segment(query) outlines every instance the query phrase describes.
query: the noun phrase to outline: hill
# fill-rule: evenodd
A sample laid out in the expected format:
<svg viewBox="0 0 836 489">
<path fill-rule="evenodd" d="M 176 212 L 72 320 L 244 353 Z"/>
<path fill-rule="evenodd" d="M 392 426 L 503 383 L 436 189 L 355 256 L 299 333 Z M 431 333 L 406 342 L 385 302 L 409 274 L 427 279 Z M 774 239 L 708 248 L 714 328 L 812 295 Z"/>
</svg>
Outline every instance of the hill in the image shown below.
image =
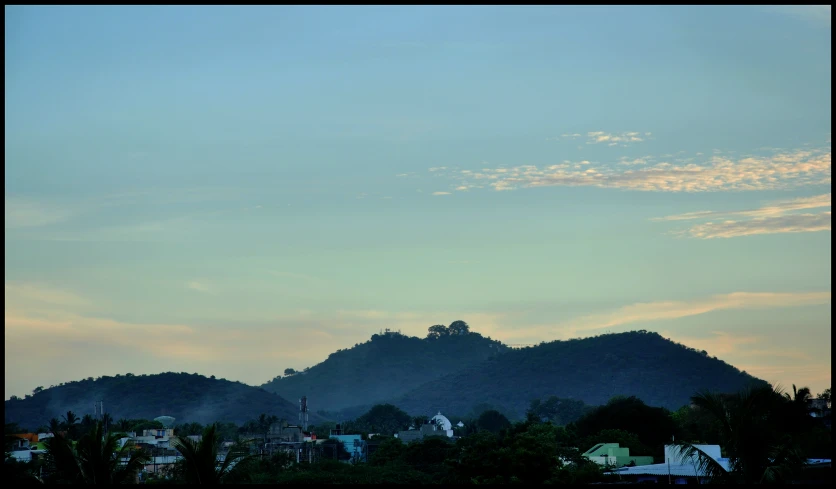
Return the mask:
<svg viewBox="0 0 836 489">
<path fill-rule="evenodd" d="M 30 429 L 47 424 L 52 417 L 59 418 L 69 410 L 80 416 L 94 413 L 94 401 L 103 400 L 105 409 L 115 421 L 121 418 L 137 419 L 151 419 L 163 414 L 175 417 L 178 423 L 193 422 L 205 424 L 217 421 L 243 423 L 262 414 L 274 415 L 292 422 L 298 419 L 298 405 L 260 388 L 226 380 L 205 377 L 197 374 L 177 373 L 162 373 L 154 375 L 135 375 L 131 374 L 72 382 L 46 389 L 26 399 L 11 400 L 5 401 L 5 423 L 15 422 Z M 311 424 L 321 420 L 318 415 L 310 413 Z"/>
<path fill-rule="evenodd" d="M 312 411 L 336 412 L 347 407 L 367 406 L 397 397 L 423 384 L 482 362 L 509 348 L 498 342 L 469 331 L 465 323 L 457 321 L 448 328 L 433 325 L 427 338 L 410 337 L 394 332 L 375 335 L 368 341 L 351 348 L 333 353 L 324 361 L 302 372 L 289 376 L 277 378 L 261 386 L 267 390 L 289 399 L 307 396 Z"/>
<path fill-rule="evenodd" d="M 707 354 L 673 342 L 655 333 L 641 331 L 546 343 L 538 346 L 509 351 L 478 364 L 427 383 L 389 401 L 412 414 L 429 413 L 441 409 L 452 414 L 469 412 L 475 403 L 486 403 L 504 407 L 518 417 L 522 418 L 532 399 L 545 399 L 551 396 L 581 400 L 590 405 L 602 405 L 615 396 L 636 396 L 649 405 L 676 409 L 688 404 L 692 395 L 701 390 L 735 392 L 748 385 L 765 383 Z"/>
</svg>

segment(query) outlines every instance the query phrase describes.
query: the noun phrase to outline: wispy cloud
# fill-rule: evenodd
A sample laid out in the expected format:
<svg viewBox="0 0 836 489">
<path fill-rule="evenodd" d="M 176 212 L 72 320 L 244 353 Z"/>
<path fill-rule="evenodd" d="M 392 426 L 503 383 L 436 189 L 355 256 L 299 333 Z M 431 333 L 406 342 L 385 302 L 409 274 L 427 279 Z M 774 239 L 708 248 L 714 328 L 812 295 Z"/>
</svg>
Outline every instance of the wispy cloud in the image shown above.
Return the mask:
<svg viewBox="0 0 836 489">
<path fill-rule="evenodd" d="M 698 315 L 720 310 L 774 308 L 829 304 L 831 300 L 831 291 L 825 292 L 791 293 L 762 293 L 740 292 L 713 296 L 707 299 L 692 301 L 666 301 L 634 304 L 620 308 L 611 312 L 584 316 L 560 326 L 573 332 L 598 330 L 630 324 L 675 319 Z"/>
<path fill-rule="evenodd" d="M 672 221 L 701 219 L 717 217 L 733 217 L 737 216 L 753 218 L 779 216 L 793 211 L 827 207 L 831 207 L 831 193 L 821 195 L 777 201 L 757 209 L 738 211 L 727 211 L 723 212 L 713 211 L 703 211 L 674 215 L 651 219 L 655 221 Z"/>
<path fill-rule="evenodd" d="M 90 305 L 90 301 L 74 293 L 41 284 L 17 283 L 4 283 L 5 301 L 8 304 L 33 304 L 38 307 L 46 305 L 57 306 L 64 306 L 81 307 Z"/>
<path fill-rule="evenodd" d="M 773 217 L 759 218 L 743 221 L 730 220 L 716 223 L 710 222 L 694 226 L 687 231 L 691 236 L 704 239 L 721 238 L 729 238 L 765 234 L 831 231 L 831 211 L 815 214 L 795 214 Z"/>
<path fill-rule="evenodd" d="M 587 132 L 585 136 L 579 133 L 564 133 L 558 138 L 551 139 L 568 139 L 573 140 L 586 139 L 586 144 L 590 145 L 597 144 L 605 144 L 609 146 L 627 146 L 631 144 L 643 142 L 653 135 L 649 132 L 638 132 L 634 131 L 617 133 L 610 133 L 602 131 Z"/>
<path fill-rule="evenodd" d="M 657 221 L 703 220 L 722 218 L 724 221 L 712 221 L 692 226 L 690 229 L 675 233 L 704 239 L 737 237 L 761 234 L 790 233 L 825 231 L 831 230 L 831 211 L 814 214 L 808 213 L 794 213 L 797 211 L 827 207 L 831 207 L 831 193 L 821 195 L 774 202 L 757 209 L 721 212 L 715 211 L 700 211 L 651 219 Z"/>
<path fill-rule="evenodd" d="M 451 192 L 441 191 L 437 191 L 432 193 L 433 196 L 440 196 L 451 195 Z"/>
<path fill-rule="evenodd" d="M 651 156 L 645 156 L 643 157 L 639 157 L 633 158 L 627 157 L 623 157 L 619 159 L 618 164 L 623 165 L 629 165 L 633 166 L 638 165 L 646 165 L 653 162 L 655 159 Z"/>
<path fill-rule="evenodd" d="M 764 344 L 768 341 L 766 337 L 748 334 L 738 334 L 722 331 L 712 331 L 710 336 L 704 337 L 684 336 L 672 331 L 663 331 L 659 334 L 665 337 L 674 338 L 676 341 L 698 350 L 704 350 L 712 355 L 728 357 L 729 354 L 738 357 L 760 357 L 783 358 L 795 360 L 810 360 L 811 356 L 803 350 L 789 348 L 779 349 L 764 348 Z"/>
<path fill-rule="evenodd" d="M 210 285 L 203 281 L 195 280 L 187 282 L 186 286 L 188 289 L 204 293 L 212 294 L 214 291 Z"/>
<path fill-rule="evenodd" d="M 783 6 L 771 6 L 765 7 L 769 10 L 775 12 L 793 16 L 807 21 L 815 25 L 831 27 L 832 6 L 828 5 L 785 5 Z"/>
<path fill-rule="evenodd" d="M 23 198 L 9 196 L 5 196 L 4 202 L 5 206 L 5 229 L 10 229 L 45 226 L 61 222 L 67 220 L 75 213 L 66 206 L 60 206 Z"/>
<path fill-rule="evenodd" d="M 587 161 L 562 163 L 544 167 L 525 165 L 507 168 L 486 168 L 466 174 L 469 180 L 484 181 L 496 190 L 557 186 L 584 186 L 621 189 L 637 191 L 688 192 L 733 191 L 783 189 L 809 185 L 822 185 L 831 183 L 831 153 L 829 148 L 807 149 L 779 153 L 768 156 L 750 156 L 735 159 L 718 155 L 714 155 L 702 163 L 681 162 L 676 164 L 665 162 L 645 166 L 638 169 L 626 169 L 617 165 L 596 165 Z"/>
<path fill-rule="evenodd" d="M 651 133 L 628 132 L 618 133 L 608 133 L 601 131 L 587 133 L 587 139 L 586 144 L 606 144 L 610 146 L 620 145 L 626 145 L 633 143 L 643 142 L 645 138 L 651 136 Z"/>
</svg>

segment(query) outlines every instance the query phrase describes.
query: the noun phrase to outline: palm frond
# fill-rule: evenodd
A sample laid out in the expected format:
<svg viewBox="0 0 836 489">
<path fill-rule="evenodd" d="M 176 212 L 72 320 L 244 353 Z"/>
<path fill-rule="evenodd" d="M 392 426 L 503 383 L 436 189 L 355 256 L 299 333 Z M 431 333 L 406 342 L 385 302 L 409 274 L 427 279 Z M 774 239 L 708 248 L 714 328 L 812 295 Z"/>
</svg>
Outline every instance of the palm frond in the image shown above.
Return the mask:
<svg viewBox="0 0 836 489">
<path fill-rule="evenodd" d="M 729 473 L 719 462 L 696 446 L 690 443 L 679 443 L 674 448 L 674 459 L 683 464 L 693 464 L 698 477 L 704 477 L 713 482 L 723 482 L 729 480 Z"/>
<path fill-rule="evenodd" d="M 76 453 L 71 443 L 64 436 L 59 433 L 45 441 L 47 469 L 50 474 L 50 478 L 55 481 L 71 483 L 81 483 L 84 479 L 84 474 Z"/>
</svg>

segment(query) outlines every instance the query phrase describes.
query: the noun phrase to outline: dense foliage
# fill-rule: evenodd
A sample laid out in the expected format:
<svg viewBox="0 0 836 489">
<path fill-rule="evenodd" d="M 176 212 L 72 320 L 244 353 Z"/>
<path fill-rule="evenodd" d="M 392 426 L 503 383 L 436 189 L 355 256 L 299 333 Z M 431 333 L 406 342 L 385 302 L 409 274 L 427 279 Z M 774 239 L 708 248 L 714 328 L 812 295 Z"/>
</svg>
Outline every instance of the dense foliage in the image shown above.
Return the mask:
<svg viewBox="0 0 836 489">
<path fill-rule="evenodd" d="M 692 397 L 693 407 L 703 413 L 708 436 L 713 436 L 724 449 L 731 468 L 728 472 L 692 443 L 681 443 L 682 457 L 696 457 L 702 469 L 708 473 L 715 482 L 748 484 L 765 483 L 789 483 L 801 476 L 805 460 L 810 457 L 830 458 L 832 451 L 830 429 L 825 430 L 821 422 L 809 415 L 807 400 L 810 396 L 809 389 L 796 390 L 793 385 L 794 395 L 785 394 L 768 386 L 748 389 L 738 393 L 729 395 L 705 392 Z"/>
<path fill-rule="evenodd" d="M 307 395 L 309 405 L 315 410 L 338 411 L 356 406 L 366 406 L 361 412 L 376 403 L 390 400 L 424 383 L 486 360 L 507 348 L 500 343 L 470 331 L 463 321 L 455 321 L 449 328 L 439 325 L 431 327 L 429 337 L 422 339 L 388 331 L 374 335 L 369 341 L 331 354 L 326 360 L 301 372 L 290 369 L 285 370 L 285 377 L 277 377 L 263 386 L 267 390 L 274 392 L 287 399 L 297 399 Z"/>
<path fill-rule="evenodd" d="M 732 463 L 728 474 L 709 458 L 701 458 L 705 470 L 720 483 L 783 483 L 811 480 L 803 465 L 806 458 L 831 458 L 831 432 L 825 419 L 810 416 L 809 389 L 802 388 L 786 394 L 768 387 L 755 386 L 734 394 L 701 393 L 692 397 L 689 404 L 676 412 L 647 405 L 636 397 L 615 397 L 600 407 L 584 407 L 585 412 L 574 421 L 561 426 L 548 419 L 548 414 L 563 404 L 556 399 L 533 400 L 524 422 L 512 423 L 499 411 L 486 408 L 456 431 L 459 438 L 433 437 L 406 444 L 391 434 L 427 420 L 426 416 L 411 417 L 394 405 L 377 405 L 356 419 L 344 422 L 344 430 L 362 434 L 375 448 L 367 462 L 355 462 L 334 438 L 318 445 L 322 455 L 314 463 L 296 463 L 294 455 L 284 453 L 264 454 L 247 438 L 277 420 L 275 415 L 262 414 L 238 426 L 228 423 L 203 426 L 193 422 L 177 425 L 178 438 L 174 443 L 184 458 L 164 472 L 170 479 L 146 478 L 146 483 L 364 483 L 463 484 L 508 483 L 529 485 L 547 483 L 583 484 L 612 481 L 603 468 L 581 457 L 581 453 L 598 443 L 618 443 L 635 455 L 652 455 L 661 460 L 662 448 L 674 437 L 685 455 L 702 456 L 693 443 L 718 444 Z M 7 458 L 4 474 L 7 483 L 67 482 L 103 483 L 132 482 L 145 455 L 129 446 L 118 448 L 116 434 L 105 435 L 99 422 L 86 431 L 84 418 L 76 424 L 75 413 L 66 413 L 55 427 L 66 431 L 69 426 L 77 425 L 78 442 L 63 434 L 49 440 L 47 463 L 19 463 Z M 7 450 L 11 434 L 23 432 L 18 425 L 6 424 Z M 221 440 L 239 439 L 229 452 L 221 452 Z M 325 433 L 334 423 L 324 422 L 314 428 Z M 195 432 L 203 433 L 199 442 L 184 437 Z M 142 419 L 117 422 L 126 425 L 147 423 Z M 120 457 L 130 461 L 125 466 L 115 463 Z M 372 432 L 381 434 L 369 439 Z"/>
<path fill-rule="evenodd" d="M 506 351 L 479 364 L 431 381 L 389 401 L 410 413 L 431 411 L 438 405 L 451 412 L 464 413 L 470 409 L 474 399 L 506 407 L 512 411 L 514 419 L 522 419 L 532 399 L 545 399 L 551 396 L 582 401 L 589 405 L 602 405 L 615 395 L 636 396 L 650 405 L 676 409 L 688 403 L 693 391 L 706 390 L 722 392 L 735 392 L 747 386 L 767 384 L 703 352 L 688 348 L 666 339 L 655 333 L 639 331 L 548 343 L 533 347 Z"/>
<path fill-rule="evenodd" d="M 298 405 L 262 389 L 235 382 L 188 373 L 164 373 L 155 375 L 133 375 L 93 378 L 44 389 L 25 399 L 5 401 L 5 422 L 16 422 L 31 428 L 48 424 L 51 418 L 61 419 L 68 409 L 81 415 L 93 412 L 94 402 L 104 400 L 106 410 L 114 420 L 135 418 L 152 419 L 164 413 L 176 418 L 178 422 L 190 422 L 209 423 L 220 421 L 242 423 L 263 413 L 272 413 L 285 419 L 295 420 L 298 416 Z M 320 420 L 318 415 L 311 413 L 311 423 Z"/>
<path fill-rule="evenodd" d="M 92 430 L 75 442 L 60 433 L 46 440 L 45 476 L 43 481 L 51 484 L 58 483 L 81 484 L 119 484 L 135 482 L 138 473 L 150 457 L 142 450 L 134 449 L 130 440 L 120 447 L 118 435 L 105 433 L 103 423 L 96 423 Z"/>
</svg>

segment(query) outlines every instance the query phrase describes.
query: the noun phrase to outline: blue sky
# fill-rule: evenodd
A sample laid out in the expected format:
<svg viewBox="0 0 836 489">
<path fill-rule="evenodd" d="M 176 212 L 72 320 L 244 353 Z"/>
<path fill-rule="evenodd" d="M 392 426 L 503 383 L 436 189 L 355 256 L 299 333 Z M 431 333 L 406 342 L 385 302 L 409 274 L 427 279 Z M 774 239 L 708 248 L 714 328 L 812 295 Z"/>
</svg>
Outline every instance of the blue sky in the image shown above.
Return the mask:
<svg viewBox="0 0 836 489">
<path fill-rule="evenodd" d="M 830 386 L 831 224 L 831 7 L 7 7 L 5 11 L 5 395 L 23 395 L 34 387 L 105 374 L 195 371 L 259 385 L 288 367 L 308 367 L 386 327 L 422 336 L 430 325 L 464 318 L 474 330 L 509 343 L 528 343 L 638 329 L 652 330 L 708 352 L 773 383 L 808 385 L 816 392 Z"/>
</svg>

